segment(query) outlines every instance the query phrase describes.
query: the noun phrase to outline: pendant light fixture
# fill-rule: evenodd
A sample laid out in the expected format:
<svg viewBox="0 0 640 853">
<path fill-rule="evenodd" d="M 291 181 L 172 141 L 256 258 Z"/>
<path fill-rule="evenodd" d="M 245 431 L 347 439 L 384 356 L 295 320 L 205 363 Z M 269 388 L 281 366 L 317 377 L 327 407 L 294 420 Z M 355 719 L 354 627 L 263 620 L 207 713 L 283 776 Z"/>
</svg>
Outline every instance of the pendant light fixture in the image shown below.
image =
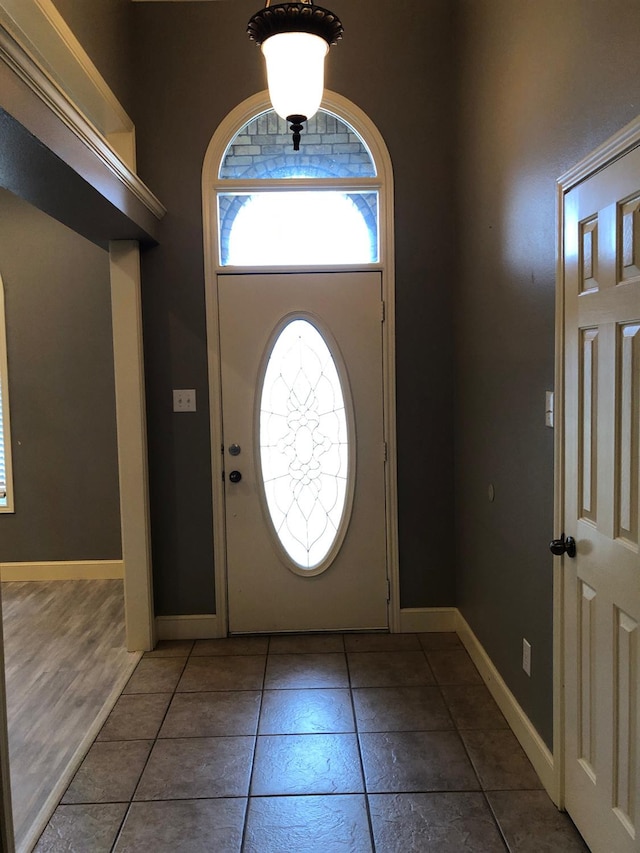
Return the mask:
<svg viewBox="0 0 640 853">
<path fill-rule="evenodd" d="M 293 136 L 294 150 L 299 150 L 301 125 L 316 113 L 322 100 L 324 85 L 324 59 L 330 47 L 342 38 L 343 30 L 341 22 L 334 13 L 315 5 L 309 0 L 274 4 L 267 0 L 266 7 L 251 17 L 247 27 L 247 33 L 261 48 L 266 62 L 269 93 L 274 110 L 289 123 Z"/>
</svg>

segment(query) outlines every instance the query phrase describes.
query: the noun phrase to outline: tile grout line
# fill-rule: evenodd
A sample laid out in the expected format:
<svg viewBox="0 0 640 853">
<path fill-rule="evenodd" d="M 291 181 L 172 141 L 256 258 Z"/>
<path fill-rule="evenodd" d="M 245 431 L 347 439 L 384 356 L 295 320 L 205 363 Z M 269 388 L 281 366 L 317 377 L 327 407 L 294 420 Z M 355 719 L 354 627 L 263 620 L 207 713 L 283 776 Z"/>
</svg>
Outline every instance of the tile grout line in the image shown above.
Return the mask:
<svg viewBox="0 0 640 853">
<path fill-rule="evenodd" d="M 498 820 L 491 806 L 479 775 L 478 771 L 460 731 L 458 724 L 451 711 L 442 687 L 447 686 L 440 683 L 435 674 L 428 658 L 427 651 L 421 643 L 422 649 L 427 663 L 432 672 L 436 686 L 453 724 L 455 732 L 458 736 L 471 767 L 478 782 L 483 799 L 485 804 L 489 810 L 494 824 L 503 843 L 507 851 L 511 851 Z"/>
<path fill-rule="evenodd" d="M 512 849 L 509 843 L 495 812 L 487 795 L 487 792 L 483 790 L 483 794 L 486 804 L 490 811 L 506 850 L 510 853 L 515 853 Z"/>
<path fill-rule="evenodd" d="M 429 649 L 424 647 L 418 634 L 414 634 L 417 639 L 428 669 L 433 679 L 432 684 L 436 689 L 437 694 L 443 704 L 452 727 L 449 731 L 455 731 L 458 739 L 462 744 L 463 750 L 469 763 L 479 787 L 476 791 L 443 789 L 439 791 L 401 791 L 402 794 L 432 794 L 444 793 L 448 794 L 465 793 L 481 793 L 483 803 L 491 815 L 491 823 L 495 828 L 502 842 L 504 850 L 511 851 L 506 835 L 487 795 L 494 790 L 503 791 L 540 790 L 537 788 L 523 789 L 510 786 L 488 790 L 484 788 L 477 769 L 466 743 L 462 735 L 463 731 L 485 731 L 484 726 L 477 729 L 461 728 L 457 718 L 453 714 L 445 693 L 446 687 L 471 686 L 468 681 L 460 680 L 450 684 L 440 683 L 429 660 L 429 652 L 438 652 L 439 648 Z M 131 809 L 142 778 L 149 763 L 151 755 L 159 742 L 170 738 L 160 738 L 160 733 L 166 721 L 170 710 L 177 695 L 188 695 L 195 693 L 214 694 L 221 691 L 213 690 L 184 691 L 178 694 L 178 687 L 190 662 L 210 655 L 194 655 L 197 643 L 192 643 L 190 650 L 184 659 L 172 691 L 163 691 L 165 695 L 169 694 L 169 699 L 156 731 L 155 736 L 151 738 L 142 737 L 128 739 L 124 742 L 139 741 L 151 742 L 151 746 L 128 799 L 113 802 L 123 803 L 125 807 L 123 816 L 116 830 L 114 839 L 109 849 L 113 853 L 122 837 L 125 824 L 131 813 Z M 239 795 L 228 799 L 243 799 L 245 803 L 244 815 L 238 823 L 238 828 L 242 827 L 240 835 L 240 844 L 239 851 L 243 851 L 248 841 L 247 834 L 248 830 L 250 805 L 252 799 L 259 799 L 263 797 L 274 796 L 279 799 L 288 797 L 293 795 L 286 793 L 275 795 L 266 794 L 251 796 L 252 785 L 256 768 L 256 758 L 261 719 L 262 714 L 265 709 L 265 698 L 267 690 L 266 679 L 269 663 L 277 654 L 271 650 L 272 637 L 269 635 L 264 656 L 261 687 L 258 691 L 254 688 L 249 692 L 260 692 L 255 725 L 253 749 L 248 771 L 249 781 L 246 795 Z M 355 704 L 355 689 L 352 682 L 352 677 L 345 635 L 342 635 L 342 655 L 345 663 L 350 706 L 353 719 L 353 731 L 357 742 L 359 766 L 361 771 L 362 787 L 372 853 L 376 851 L 376 842 L 373 829 L 370 795 L 367 789 L 364 758 L 361 737 L 365 733 L 360 731 Z M 199 800 L 209 800 L 213 797 L 203 796 L 202 797 L 176 798 L 168 797 L 155 800 L 137 802 L 176 802 L 182 799 Z M 402 732 L 411 732 L 440 731 L 440 729 L 404 729 L 395 727 L 393 731 Z M 284 687 L 286 688 L 269 688 L 276 691 L 286 693 L 288 689 L 292 690 L 309 688 Z M 157 658 L 184 657 L 181 655 L 158 655 Z M 374 651 L 406 651 L 403 649 L 377 649 Z M 237 659 L 243 655 L 232 654 L 223 656 Z M 99 731 L 89 749 L 98 743 Z M 152 695 L 152 691 L 145 694 L 126 694 L 127 696 L 140 695 Z M 463 679 L 467 676 L 463 670 L 459 677 Z M 117 701 L 124 696 L 125 685 Z M 319 796 L 331 796 L 330 791 Z M 227 735 L 217 735 L 211 737 L 227 737 Z M 198 738 L 198 735 L 192 735 L 188 738 Z M 318 796 L 311 794 L 307 794 L 299 796 Z M 464 722 L 466 718 L 462 717 L 459 722 Z M 287 733 L 281 732 L 281 736 L 285 737 Z M 390 791 L 384 793 L 392 794 L 397 792 Z M 130 675 L 133 679 L 136 670 Z M 341 734 L 344 732 L 335 732 L 332 734 Z M 72 778 L 69 786 L 74 782 Z M 106 743 L 110 741 L 100 741 Z"/>
<path fill-rule="evenodd" d="M 260 698 L 256 722 L 253 751 L 251 761 L 247 791 L 242 832 L 240 842 L 240 853 L 244 850 L 246 842 L 246 838 L 248 826 L 252 784 L 255 770 L 255 762 L 257 750 L 259 732 L 266 682 L 266 676 L 269 660 L 271 644 L 271 635 L 268 635 L 264 667 L 262 677 L 262 686 L 260 692 Z"/>
<path fill-rule="evenodd" d="M 176 694 L 178 686 L 195 646 L 195 642 L 193 642 L 188 654 L 185 658 L 183 666 L 177 678 L 170 698 L 158 728 L 149 752 L 134 786 L 121 822 L 115 836 L 111 849 L 111 853 L 114 853 L 133 804 L 135 795 L 145 770 L 148 765 L 151 755 L 159 739 L 160 732 Z M 154 658 L 142 656 L 141 660 L 150 659 Z M 125 686 L 120 698 L 124 695 Z M 134 678 L 135 670 L 131 677 Z M 140 695 L 138 694 L 126 694 L 129 695 Z M 157 659 L 164 659 L 159 656 Z"/>
<path fill-rule="evenodd" d="M 358 723 L 355 706 L 349 661 L 349 658 L 343 636 L 344 651 L 349 685 L 349 694 L 354 724 L 354 728 L 362 778 L 363 788 L 363 795 L 369 831 L 372 853 L 376 852 L 376 846 L 370 807 L 369 795 L 367 787 L 360 737 L 360 733 Z"/>
</svg>

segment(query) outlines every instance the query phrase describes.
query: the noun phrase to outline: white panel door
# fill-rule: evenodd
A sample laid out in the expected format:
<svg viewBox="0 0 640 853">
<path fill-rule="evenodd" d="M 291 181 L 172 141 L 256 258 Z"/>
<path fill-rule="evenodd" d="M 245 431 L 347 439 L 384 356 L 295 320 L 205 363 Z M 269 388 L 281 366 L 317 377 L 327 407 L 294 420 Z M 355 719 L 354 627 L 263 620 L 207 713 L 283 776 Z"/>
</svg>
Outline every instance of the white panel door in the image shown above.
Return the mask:
<svg viewBox="0 0 640 853">
<path fill-rule="evenodd" d="M 383 407 L 381 275 L 377 272 L 343 273 L 219 275 L 219 296 L 229 633 L 387 628 L 388 624 Z M 272 442 L 283 452 L 275 463 L 265 463 L 260 436 L 262 389 L 265 372 L 277 376 L 276 392 L 267 394 L 266 409 L 281 407 L 291 416 L 272 415 L 288 425 Z M 325 352 L 310 357 L 309 367 L 298 367 L 298 355 L 278 342 L 280 331 L 299 319 L 312 326 L 312 338 L 324 340 Z M 319 560 L 308 543 L 320 539 L 319 528 L 324 535 L 334 529 L 336 537 L 329 536 L 327 557 Z M 340 376 L 341 391 L 327 391 L 326 384 L 335 372 Z M 344 417 L 333 440 L 325 426 Z M 310 552 L 309 564 L 290 543 Z M 328 464 L 315 478 L 309 466 Z M 267 487 L 262 474 L 268 464 Z M 343 471 L 335 467 L 342 458 Z"/>
<path fill-rule="evenodd" d="M 566 720 L 565 772 L 567 809 L 594 853 L 631 853 L 640 851 L 638 716 L 639 699 L 638 656 L 640 613 L 640 562 L 638 544 L 639 425 L 640 421 L 640 149 L 636 149 L 570 191 L 565 198 L 565 528 L 578 541 L 576 558 L 564 557 Z"/>
</svg>

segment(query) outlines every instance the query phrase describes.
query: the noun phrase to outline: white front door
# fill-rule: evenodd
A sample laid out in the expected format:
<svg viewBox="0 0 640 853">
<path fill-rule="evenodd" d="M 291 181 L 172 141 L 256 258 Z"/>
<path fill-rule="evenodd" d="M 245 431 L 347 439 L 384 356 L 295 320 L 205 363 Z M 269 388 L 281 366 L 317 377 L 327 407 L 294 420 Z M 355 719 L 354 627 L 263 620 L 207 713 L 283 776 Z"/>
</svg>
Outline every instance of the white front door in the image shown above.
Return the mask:
<svg viewBox="0 0 640 853">
<path fill-rule="evenodd" d="M 218 279 L 220 331 L 229 633 L 387 628 L 388 624 L 383 403 L 381 274 L 377 272 L 219 275 Z"/>
<path fill-rule="evenodd" d="M 567 810 L 594 853 L 631 853 L 640 851 L 638 712 L 640 701 L 638 666 L 640 610 L 639 504 L 640 388 L 640 148 L 634 150 L 566 193 L 564 205 L 565 301 L 565 529 L 577 542 L 576 557 L 564 556 L 565 646 L 565 774 Z"/>
</svg>

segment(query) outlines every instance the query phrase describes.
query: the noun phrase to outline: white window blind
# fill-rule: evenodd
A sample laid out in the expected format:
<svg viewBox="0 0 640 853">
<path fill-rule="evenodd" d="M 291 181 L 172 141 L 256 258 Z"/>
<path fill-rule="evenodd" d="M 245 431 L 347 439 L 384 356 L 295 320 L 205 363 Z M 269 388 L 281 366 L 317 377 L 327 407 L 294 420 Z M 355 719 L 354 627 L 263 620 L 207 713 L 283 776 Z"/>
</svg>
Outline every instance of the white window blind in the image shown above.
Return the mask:
<svg viewBox="0 0 640 853">
<path fill-rule="evenodd" d="M 4 297 L 4 290 L 2 281 L 0 277 L 0 511 L 13 511 L 13 502 L 11 468 L 9 421 L 8 386 Z"/>
</svg>

